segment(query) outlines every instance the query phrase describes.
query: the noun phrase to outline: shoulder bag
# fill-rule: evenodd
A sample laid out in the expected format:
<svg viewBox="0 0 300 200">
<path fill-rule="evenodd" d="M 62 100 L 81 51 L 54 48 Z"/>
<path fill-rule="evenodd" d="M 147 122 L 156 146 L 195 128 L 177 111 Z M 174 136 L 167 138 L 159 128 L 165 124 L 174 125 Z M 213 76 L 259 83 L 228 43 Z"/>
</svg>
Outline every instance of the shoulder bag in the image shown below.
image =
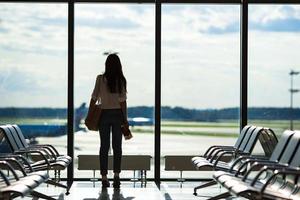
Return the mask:
<svg viewBox="0 0 300 200">
<path fill-rule="evenodd" d="M 85 120 L 85 124 L 89 130 L 94 131 L 98 131 L 99 129 L 99 125 L 101 114 L 101 104 L 93 104 L 95 105 L 91 105 L 89 108 L 87 116 Z"/>
</svg>

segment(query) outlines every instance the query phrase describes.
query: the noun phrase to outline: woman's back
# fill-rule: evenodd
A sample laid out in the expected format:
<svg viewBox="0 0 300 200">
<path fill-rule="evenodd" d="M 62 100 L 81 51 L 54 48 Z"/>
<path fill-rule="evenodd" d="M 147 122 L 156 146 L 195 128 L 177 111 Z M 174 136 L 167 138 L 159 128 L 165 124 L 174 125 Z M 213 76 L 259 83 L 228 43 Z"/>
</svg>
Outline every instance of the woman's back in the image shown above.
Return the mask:
<svg viewBox="0 0 300 200">
<path fill-rule="evenodd" d="M 110 92 L 107 84 L 107 80 L 105 76 L 103 75 L 98 75 L 97 78 L 96 83 L 92 96 L 93 99 L 101 102 L 101 105 L 102 109 L 119 109 L 120 107 L 120 102 L 122 102 L 126 100 L 126 92 L 123 88 L 121 93 L 112 93 Z"/>
</svg>

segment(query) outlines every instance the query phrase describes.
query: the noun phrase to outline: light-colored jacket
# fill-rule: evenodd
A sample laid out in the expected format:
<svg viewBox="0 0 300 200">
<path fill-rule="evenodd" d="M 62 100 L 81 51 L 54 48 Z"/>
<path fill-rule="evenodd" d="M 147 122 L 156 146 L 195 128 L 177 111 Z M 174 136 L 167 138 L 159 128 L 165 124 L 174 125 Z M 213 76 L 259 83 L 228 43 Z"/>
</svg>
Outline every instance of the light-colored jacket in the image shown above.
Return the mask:
<svg viewBox="0 0 300 200">
<path fill-rule="evenodd" d="M 96 79 L 96 81 L 94 89 L 92 95 L 92 99 L 100 102 L 101 104 L 101 108 L 104 109 L 117 109 L 121 108 L 120 103 L 126 101 L 127 97 L 127 93 L 124 88 L 122 91 L 122 93 L 111 93 L 107 85 L 107 81 L 105 77 L 102 75 L 98 75 Z"/>
</svg>

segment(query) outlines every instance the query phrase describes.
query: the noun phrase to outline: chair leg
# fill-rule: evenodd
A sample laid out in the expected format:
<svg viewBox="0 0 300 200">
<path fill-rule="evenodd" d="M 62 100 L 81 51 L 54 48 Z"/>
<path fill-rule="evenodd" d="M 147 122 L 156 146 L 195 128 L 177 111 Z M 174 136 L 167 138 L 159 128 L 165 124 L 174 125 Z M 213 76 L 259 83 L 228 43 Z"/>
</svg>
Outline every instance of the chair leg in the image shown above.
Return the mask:
<svg viewBox="0 0 300 200">
<path fill-rule="evenodd" d="M 209 200 L 217 200 L 229 197 L 232 195 L 228 192 L 226 192 L 221 194 L 220 194 L 216 196 L 209 198 Z"/>
<path fill-rule="evenodd" d="M 196 197 L 197 195 L 197 190 L 203 188 L 211 186 L 216 184 L 218 183 L 214 180 L 210 181 L 201 185 L 194 188 L 194 193 L 193 193 Z"/>
<path fill-rule="evenodd" d="M 56 199 L 41 193 L 36 191 L 31 191 L 30 193 L 32 196 L 44 199 L 51 200 L 56 200 Z"/>
<path fill-rule="evenodd" d="M 45 182 L 45 183 L 60 187 L 67 189 L 68 187 L 67 186 L 57 182 L 53 180 L 50 179 Z"/>
</svg>

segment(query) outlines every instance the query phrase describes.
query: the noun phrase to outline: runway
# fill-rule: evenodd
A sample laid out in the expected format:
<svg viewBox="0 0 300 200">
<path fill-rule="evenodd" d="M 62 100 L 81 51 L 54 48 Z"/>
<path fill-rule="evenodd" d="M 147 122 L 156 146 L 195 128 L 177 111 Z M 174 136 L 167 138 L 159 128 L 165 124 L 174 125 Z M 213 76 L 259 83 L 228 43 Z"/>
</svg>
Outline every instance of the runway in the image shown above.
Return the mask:
<svg viewBox="0 0 300 200">
<path fill-rule="evenodd" d="M 164 166 L 163 157 L 167 155 L 202 155 L 205 151 L 208 148 L 212 145 L 233 145 L 236 139 L 233 137 L 211 137 L 205 136 L 183 135 L 161 134 L 161 154 L 162 158 L 161 162 L 162 176 L 169 177 L 179 177 L 179 172 L 170 172 L 164 171 Z M 80 154 L 98 154 L 100 141 L 99 134 L 98 132 L 86 131 L 88 132 L 80 131 L 75 133 L 74 138 L 74 143 L 75 147 L 74 151 L 75 155 L 75 177 L 92 177 L 92 171 L 77 171 L 77 156 Z M 123 140 L 123 155 L 149 155 L 154 157 L 154 133 L 142 133 L 136 132 L 133 128 L 133 133 L 134 137 L 128 141 Z M 67 135 L 54 138 L 38 138 L 38 142 L 42 144 L 45 143 L 49 143 L 57 147 L 60 153 L 67 154 Z M 199 176 L 199 174 L 204 172 L 184 172 L 185 178 Z M 122 172 L 123 177 L 133 177 L 133 172 Z M 154 177 L 153 165 L 153 161 L 150 173 L 149 171 L 147 177 Z M 262 151 L 259 145 L 253 152 L 260 152 Z M 65 176 L 65 172 L 61 175 Z M 200 176 L 206 176 L 205 174 Z M 209 174 L 207 174 L 208 178 Z"/>
</svg>

